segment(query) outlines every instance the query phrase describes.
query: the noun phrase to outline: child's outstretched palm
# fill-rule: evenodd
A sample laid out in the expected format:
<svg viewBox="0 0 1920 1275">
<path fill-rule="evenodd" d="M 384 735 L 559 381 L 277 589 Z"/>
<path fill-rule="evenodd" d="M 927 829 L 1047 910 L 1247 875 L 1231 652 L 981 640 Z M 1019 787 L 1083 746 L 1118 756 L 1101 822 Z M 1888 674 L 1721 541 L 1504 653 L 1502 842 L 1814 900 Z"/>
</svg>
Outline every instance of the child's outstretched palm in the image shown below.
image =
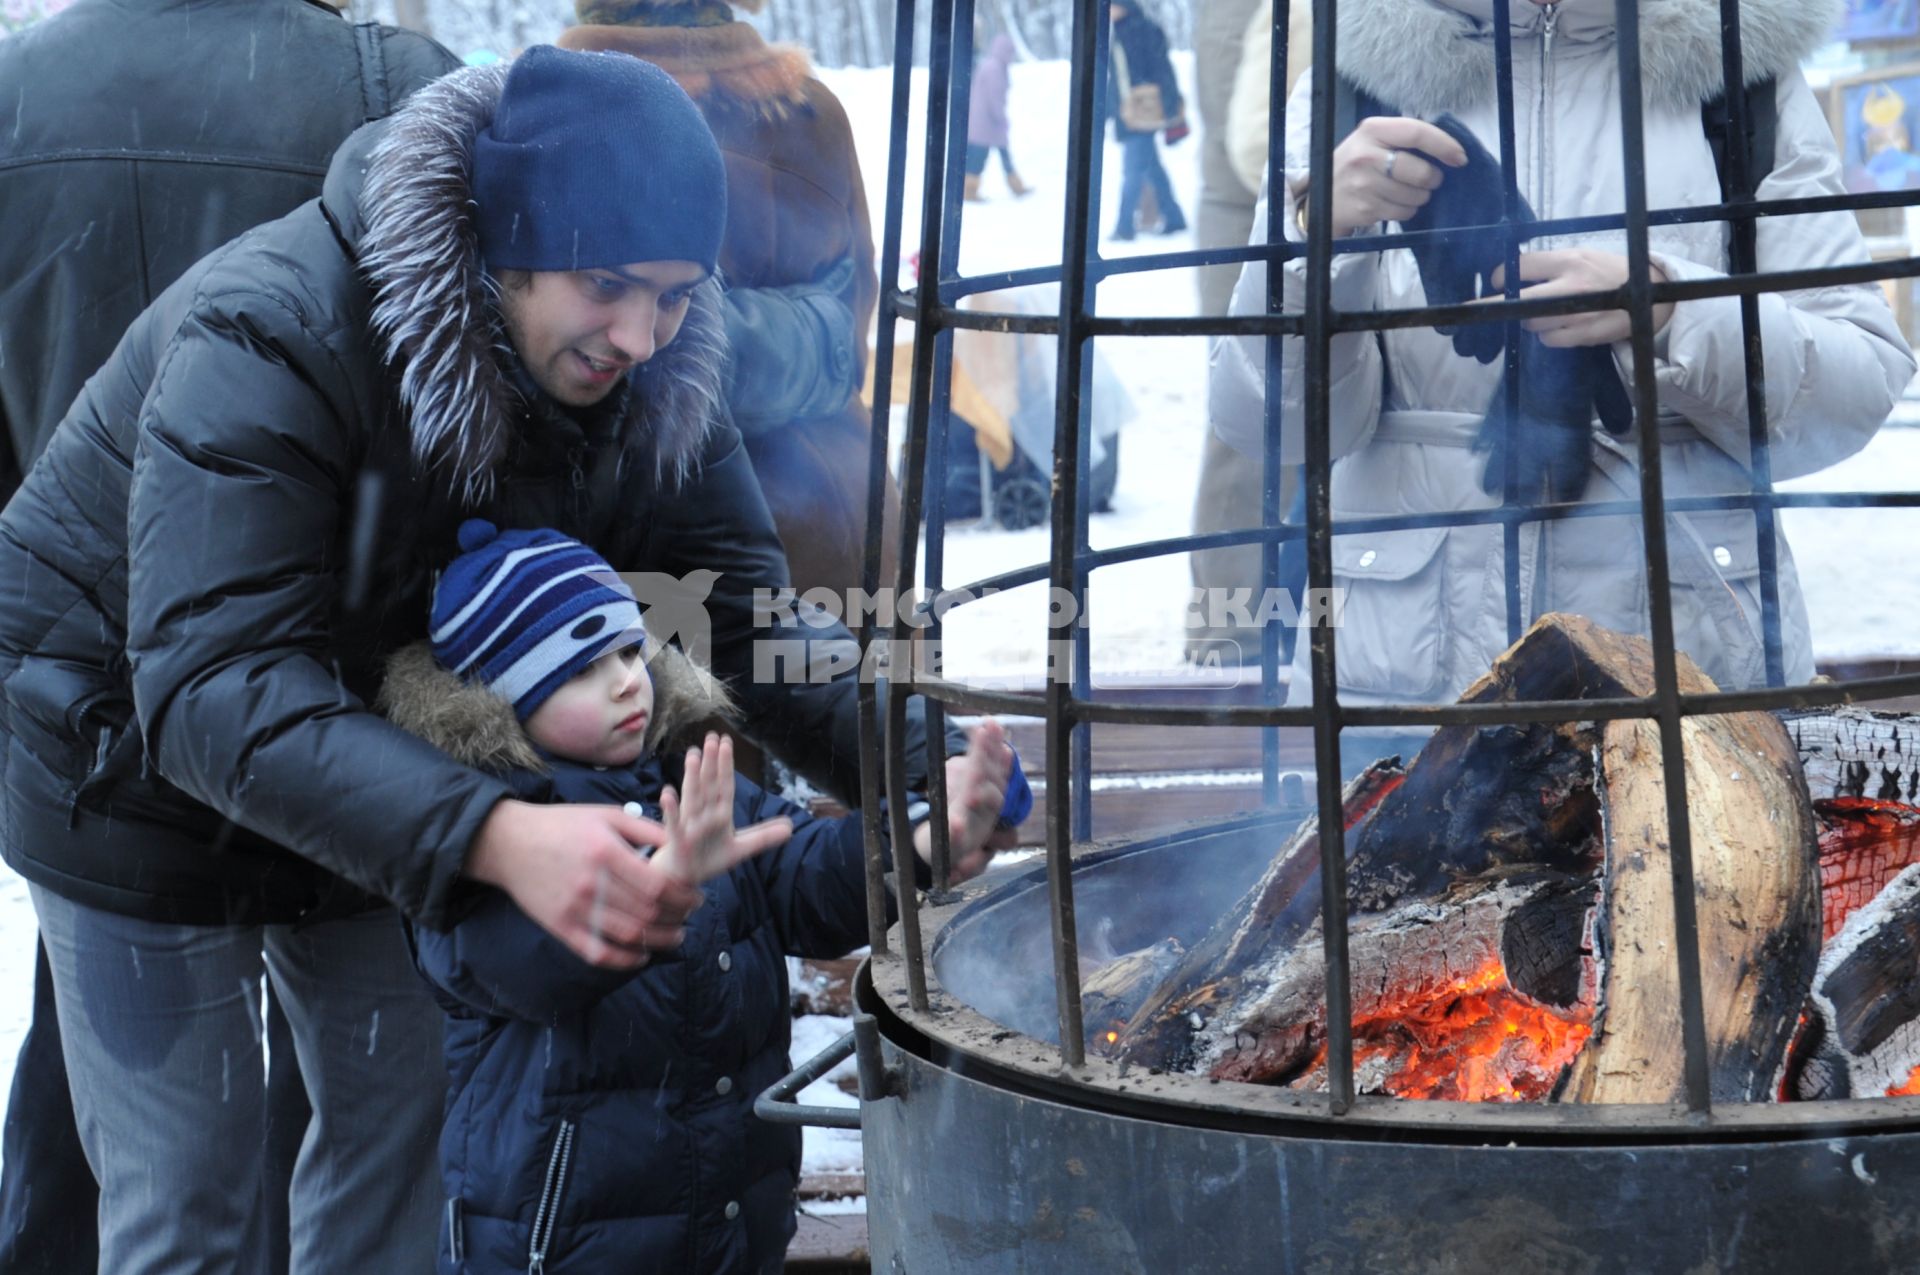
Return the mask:
<svg viewBox="0 0 1920 1275">
<path fill-rule="evenodd" d="M 737 830 L 734 825 L 735 780 L 732 740 L 709 732 L 702 747 L 688 749 L 680 793 L 668 786 L 661 794 L 661 807 L 669 841 L 653 856 L 653 862 L 674 877 L 694 885 L 723 874 L 753 855 L 785 843 L 793 834 L 793 823 L 784 816 Z"/>
</svg>

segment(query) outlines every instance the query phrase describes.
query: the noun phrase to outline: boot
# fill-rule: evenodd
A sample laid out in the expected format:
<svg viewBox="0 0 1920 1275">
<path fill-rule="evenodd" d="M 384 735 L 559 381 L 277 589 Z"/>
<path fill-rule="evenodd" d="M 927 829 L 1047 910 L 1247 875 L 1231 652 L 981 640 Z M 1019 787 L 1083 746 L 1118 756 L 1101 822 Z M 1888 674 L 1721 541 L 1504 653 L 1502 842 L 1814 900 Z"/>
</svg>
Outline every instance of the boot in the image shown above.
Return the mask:
<svg viewBox="0 0 1920 1275">
<path fill-rule="evenodd" d="M 965 174 L 963 196 L 965 201 L 974 202 L 984 202 L 984 198 L 980 193 L 981 177 L 977 174 Z"/>
<path fill-rule="evenodd" d="M 1006 182 L 1011 193 L 1016 197 L 1024 196 L 1030 193 L 1033 188 L 1023 180 L 1017 170 L 1007 169 L 1005 175 Z"/>
</svg>

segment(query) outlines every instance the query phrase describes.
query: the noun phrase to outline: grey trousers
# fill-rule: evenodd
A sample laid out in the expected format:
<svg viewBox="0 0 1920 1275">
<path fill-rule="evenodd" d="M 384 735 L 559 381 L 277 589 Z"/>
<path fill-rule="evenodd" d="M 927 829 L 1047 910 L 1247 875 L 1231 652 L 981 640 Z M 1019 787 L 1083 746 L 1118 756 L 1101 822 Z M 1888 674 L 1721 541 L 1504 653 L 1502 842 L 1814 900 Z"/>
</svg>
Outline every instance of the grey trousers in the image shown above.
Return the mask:
<svg viewBox="0 0 1920 1275">
<path fill-rule="evenodd" d="M 35 885 L 30 890 L 51 965 L 68 1077 L 82 1144 L 100 1186 L 100 1271 L 123 1275 L 243 1275 L 244 1243 L 261 1176 L 267 1106 L 259 990 L 264 972 L 286 1012 L 313 1113 L 290 1186 L 292 1273 L 428 1271 L 433 1268 L 439 1198 L 436 1147 L 444 1097 L 440 1013 L 413 967 L 398 917 L 391 909 L 306 926 L 182 926 L 135 919 L 82 906 Z"/>
</svg>

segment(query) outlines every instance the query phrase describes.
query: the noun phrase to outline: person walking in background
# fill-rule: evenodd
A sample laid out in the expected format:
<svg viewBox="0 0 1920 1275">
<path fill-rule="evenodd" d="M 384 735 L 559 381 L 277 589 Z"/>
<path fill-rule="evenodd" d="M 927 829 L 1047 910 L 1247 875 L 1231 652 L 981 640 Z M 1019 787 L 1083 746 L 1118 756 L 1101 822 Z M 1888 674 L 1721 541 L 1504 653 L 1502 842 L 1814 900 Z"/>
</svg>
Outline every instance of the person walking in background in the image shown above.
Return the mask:
<svg viewBox="0 0 1920 1275">
<path fill-rule="evenodd" d="M 838 957 L 868 939 L 862 817 L 819 818 L 733 774 L 731 741 L 701 728 L 727 715 L 725 692 L 683 653 L 649 640 L 636 602 L 607 564 L 581 543 L 547 530 L 505 531 L 473 519 L 434 591 L 429 637 L 391 658 L 380 701 L 388 720 L 479 770 L 501 776 L 523 801 L 622 804 L 661 820 L 670 837 L 651 862 L 708 897 L 687 921 L 685 942 L 643 970 L 595 968 L 554 940 L 504 894 L 489 890 L 449 929 L 414 928 L 417 959 L 448 1015 L 446 1070 L 453 1082 L 439 1160 L 447 1203 L 438 1268 L 447 1275 L 500 1275 L 532 1269 L 559 1275 L 619 1275 L 624 1272 L 777 1273 L 794 1230 L 801 1131 L 756 1119 L 755 1098 L 791 1068 L 787 956 Z M 945 769 L 954 883 L 978 875 L 992 856 L 984 843 L 1007 807 L 1011 752 L 997 723 L 984 723 Z M 929 827 L 923 818 L 912 832 L 921 887 L 931 887 Z"/>
<path fill-rule="evenodd" d="M 980 189 L 989 154 L 998 151 L 1009 192 L 1018 198 L 1032 189 L 1021 177 L 1011 156 L 1008 102 L 1010 87 L 1010 65 L 1016 49 L 1010 33 L 1002 32 L 994 36 L 985 54 L 976 59 L 970 87 L 964 198 L 974 201 L 982 200 Z"/>
<path fill-rule="evenodd" d="M 1132 240 L 1137 232 L 1135 221 L 1144 188 L 1151 186 L 1161 214 L 1160 234 L 1184 232 L 1188 225 L 1157 152 L 1156 135 L 1164 129 L 1170 145 L 1187 136 L 1182 99 L 1169 56 L 1166 37 L 1161 28 L 1131 3 L 1112 3 L 1108 107 L 1115 138 L 1122 148 L 1122 179 L 1112 240 Z"/>
<path fill-rule="evenodd" d="M 0 506 L 11 496 L 85 381 L 107 358 L 126 327 L 180 272 L 225 241 L 318 195 L 330 156 L 345 136 L 459 62 L 424 36 L 395 28 L 349 23 L 336 8 L 309 0 L 167 0 L 132 6 L 101 0 L 80 1 L 0 42 L 0 80 L 12 101 L 0 149 L 0 477 Z M 50 972 L 43 947 L 37 950 L 32 1018 L 15 1066 L 0 1160 L 0 1275 L 91 1272 L 98 1264 L 98 1187 L 75 1127 Z M 260 1270 L 286 1266 L 286 1187 L 307 1119 L 292 1043 L 275 1000 L 267 1017 L 273 1064 L 269 1166 L 261 1176 Z M 0 848 L 12 864 L 20 847 L 7 843 Z"/>
<path fill-rule="evenodd" d="M 730 218 L 718 261 L 728 290 L 814 286 L 795 316 L 795 322 L 843 332 L 810 367 L 790 355 L 777 366 L 735 358 L 731 376 L 769 380 L 758 408 L 733 412 L 783 543 L 796 589 L 826 588 L 842 599 L 863 583 L 871 412 L 859 399 L 878 288 L 867 198 L 850 124 L 839 100 L 813 75 L 805 49 L 766 43 L 757 31 L 715 0 L 576 0 L 579 23 L 556 41 L 564 49 L 623 52 L 659 65 L 694 99 L 718 142 L 726 167 Z M 886 536 L 881 580 L 892 579 L 891 536 Z M 890 483 L 886 500 L 890 527 L 895 497 Z M 736 345 L 744 335 L 730 327 Z"/>
</svg>

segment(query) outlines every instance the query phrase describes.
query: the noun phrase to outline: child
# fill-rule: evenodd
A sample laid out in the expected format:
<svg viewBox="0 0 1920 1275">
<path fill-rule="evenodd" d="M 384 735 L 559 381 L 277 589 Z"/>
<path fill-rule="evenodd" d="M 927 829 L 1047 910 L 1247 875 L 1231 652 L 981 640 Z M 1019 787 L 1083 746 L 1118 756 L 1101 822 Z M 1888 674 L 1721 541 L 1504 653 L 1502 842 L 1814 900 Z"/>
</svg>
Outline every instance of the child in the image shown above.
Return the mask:
<svg viewBox="0 0 1920 1275">
<path fill-rule="evenodd" d="M 476 519 L 460 530 L 461 554 L 434 590 L 431 651 L 417 645 L 392 660 L 382 705 L 390 719 L 472 765 L 506 776 L 523 801 L 636 803 L 669 834 L 654 863 L 687 882 L 704 882 L 705 900 L 677 935 L 655 935 L 653 962 L 638 972 L 590 967 L 528 919 L 506 895 L 488 889 L 450 932 L 415 931 L 416 956 L 448 1014 L 445 1045 L 451 1090 L 440 1150 L 446 1200 L 439 1251 L 441 1272 L 778 1272 L 793 1229 L 800 1131 L 757 1121 L 750 1104 L 787 1070 L 790 1023 L 785 955 L 838 956 L 867 940 L 863 841 L 858 815 L 823 820 L 733 775 L 731 745 L 713 735 L 672 763 L 664 749 L 685 728 L 713 718 L 726 702 L 718 683 L 673 648 L 649 649 L 636 603 L 607 564 L 585 546 L 551 531 L 501 533 Z M 996 722 L 976 729 L 968 753 L 947 763 L 955 877 L 978 874 L 1008 785 L 1012 754 Z M 924 858 L 929 837 L 923 824 L 914 839 Z"/>
</svg>

